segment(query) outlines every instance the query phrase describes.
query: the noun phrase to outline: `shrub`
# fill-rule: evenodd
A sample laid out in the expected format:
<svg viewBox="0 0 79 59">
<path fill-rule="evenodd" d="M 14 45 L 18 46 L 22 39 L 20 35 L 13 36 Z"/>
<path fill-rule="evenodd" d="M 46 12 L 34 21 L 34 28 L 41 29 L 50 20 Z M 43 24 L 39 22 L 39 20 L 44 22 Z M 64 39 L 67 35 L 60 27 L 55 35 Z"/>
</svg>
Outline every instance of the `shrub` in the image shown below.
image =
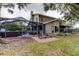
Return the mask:
<svg viewBox="0 0 79 59">
<path fill-rule="evenodd" d="M 8 23 L 10 24 L 6 24 L 5 27 L 7 31 L 15 31 L 20 30 L 18 31 L 22 30 L 22 25 L 20 25 L 16 23 Z"/>
<path fill-rule="evenodd" d="M 63 33 L 61 32 L 56 35 L 61 36 L 66 36 L 70 34 L 68 33 Z"/>
</svg>

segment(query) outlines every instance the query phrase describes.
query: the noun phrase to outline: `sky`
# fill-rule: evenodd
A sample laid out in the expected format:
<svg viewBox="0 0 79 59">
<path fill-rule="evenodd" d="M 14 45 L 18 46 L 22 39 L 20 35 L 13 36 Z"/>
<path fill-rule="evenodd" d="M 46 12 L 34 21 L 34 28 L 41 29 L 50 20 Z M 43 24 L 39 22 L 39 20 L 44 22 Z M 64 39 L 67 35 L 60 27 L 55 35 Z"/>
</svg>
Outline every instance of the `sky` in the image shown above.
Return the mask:
<svg viewBox="0 0 79 59">
<path fill-rule="evenodd" d="M 56 11 L 52 11 L 50 10 L 47 12 L 44 11 L 43 6 L 41 3 L 32 3 L 31 5 L 30 3 L 26 9 L 26 12 L 24 9 L 20 10 L 17 9 L 17 6 L 15 7 L 14 12 L 13 14 L 8 13 L 8 9 L 6 8 L 2 8 L 1 15 L 1 17 L 6 17 L 10 18 L 19 17 L 23 17 L 29 20 L 30 20 L 30 11 L 33 11 L 34 13 L 38 13 L 42 14 L 53 17 L 62 19 L 62 16 L 64 15 L 60 15 L 60 13 Z M 78 22 L 74 27 L 79 27 L 79 26 Z"/>
<path fill-rule="evenodd" d="M 15 13 L 11 14 L 7 12 L 7 8 L 2 8 L 1 17 L 10 17 L 8 18 L 17 17 L 23 17 L 27 19 L 31 18 L 30 17 L 30 11 L 33 11 L 34 13 L 38 13 L 50 16 L 57 18 L 61 18 L 63 16 L 61 15 L 57 12 L 55 11 L 51 11 L 45 12 L 43 8 L 43 5 L 40 3 L 32 3 L 34 4 L 29 4 L 26 10 L 27 11 L 23 10 L 19 11 L 16 6 L 15 10 L 14 8 L 14 12 Z"/>
</svg>

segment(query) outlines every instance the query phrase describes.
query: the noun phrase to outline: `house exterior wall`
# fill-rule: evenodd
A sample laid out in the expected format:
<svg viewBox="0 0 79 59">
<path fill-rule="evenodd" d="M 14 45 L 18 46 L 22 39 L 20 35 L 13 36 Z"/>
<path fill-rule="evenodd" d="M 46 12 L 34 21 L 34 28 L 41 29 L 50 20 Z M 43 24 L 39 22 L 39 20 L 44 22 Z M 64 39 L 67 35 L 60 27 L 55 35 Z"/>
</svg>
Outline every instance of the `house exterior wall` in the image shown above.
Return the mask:
<svg viewBox="0 0 79 59">
<path fill-rule="evenodd" d="M 32 21 L 37 22 L 39 22 L 39 15 L 34 15 L 36 16 L 32 16 Z"/>
<path fill-rule="evenodd" d="M 48 34 L 52 34 L 54 32 L 55 34 L 55 25 L 59 30 L 59 22 L 57 21 L 53 22 L 52 22 L 45 25 L 45 33 Z M 52 31 L 53 31 L 53 32 L 52 33 Z M 59 32 L 59 31 L 58 30 L 58 32 Z"/>
<path fill-rule="evenodd" d="M 55 25 L 58 29 L 59 27 L 59 21 L 55 21 L 50 23 L 45 24 L 44 31 L 46 34 L 52 34 L 53 32 L 52 31 L 56 32 L 55 31 Z M 55 19 L 52 18 L 43 16 L 37 15 L 33 15 L 32 18 L 33 18 L 32 21 L 39 22 L 44 23 L 42 22 L 47 22 Z"/>
<path fill-rule="evenodd" d="M 39 21 L 41 22 L 45 22 L 53 20 L 54 19 L 42 16 L 39 16 Z"/>
<path fill-rule="evenodd" d="M 61 30 L 60 25 L 65 25 L 66 22 L 62 20 L 63 21 L 59 21 L 54 18 L 49 17 L 37 14 L 36 14 L 32 16 L 32 21 L 36 22 L 40 22 L 44 24 L 46 26 L 44 26 L 42 31 L 46 34 L 49 34 L 56 33 L 60 32 L 60 28 Z M 56 20 L 57 21 L 52 21 L 52 20 Z M 51 21 L 53 22 L 48 22 Z"/>
<path fill-rule="evenodd" d="M 35 22 L 41 22 L 41 23 L 53 20 L 55 19 L 49 17 L 41 16 L 37 14 L 36 15 L 32 15 L 32 19 L 31 20 Z"/>
</svg>

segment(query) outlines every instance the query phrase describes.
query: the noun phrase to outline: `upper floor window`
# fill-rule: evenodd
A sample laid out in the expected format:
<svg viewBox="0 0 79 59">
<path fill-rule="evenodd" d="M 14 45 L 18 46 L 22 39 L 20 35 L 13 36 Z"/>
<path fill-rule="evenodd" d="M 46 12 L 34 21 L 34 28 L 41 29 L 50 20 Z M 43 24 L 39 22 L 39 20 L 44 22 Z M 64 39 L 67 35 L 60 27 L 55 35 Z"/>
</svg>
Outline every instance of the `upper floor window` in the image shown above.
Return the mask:
<svg viewBox="0 0 79 59">
<path fill-rule="evenodd" d="M 38 22 L 38 17 L 36 17 L 36 22 Z"/>
<path fill-rule="evenodd" d="M 40 22 L 43 22 L 43 18 L 40 18 Z"/>
</svg>

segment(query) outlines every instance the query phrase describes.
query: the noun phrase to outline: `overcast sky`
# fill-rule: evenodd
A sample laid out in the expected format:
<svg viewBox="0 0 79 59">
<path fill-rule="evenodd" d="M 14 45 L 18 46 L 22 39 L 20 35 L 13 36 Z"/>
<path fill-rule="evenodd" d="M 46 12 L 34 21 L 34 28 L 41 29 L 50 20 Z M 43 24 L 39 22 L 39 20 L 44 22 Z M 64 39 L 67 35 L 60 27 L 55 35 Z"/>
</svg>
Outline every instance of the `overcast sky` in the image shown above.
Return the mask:
<svg viewBox="0 0 79 59">
<path fill-rule="evenodd" d="M 35 3 L 28 5 L 27 9 L 25 10 L 27 11 L 23 10 L 19 11 L 17 8 L 17 6 L 15 9 L 13 14 L 11 14 L 7 12 L 7 8 L 2 8 L 1 16 L 4 17 L 11 17 L 9 18 L 14 17 L 23 17 L 27 19 L 31 18 L 30 17 L 30 11 L 34 11 L 34 13 L 38 13 L 43 14 L 54 17 L 59 18 L 61 18 L 63 16 L 61 15 L 57 12 L 55 11 L 51 11 L 45 12 L 43 9 L 43 5 L 39 3 Z"/>
</svg>

